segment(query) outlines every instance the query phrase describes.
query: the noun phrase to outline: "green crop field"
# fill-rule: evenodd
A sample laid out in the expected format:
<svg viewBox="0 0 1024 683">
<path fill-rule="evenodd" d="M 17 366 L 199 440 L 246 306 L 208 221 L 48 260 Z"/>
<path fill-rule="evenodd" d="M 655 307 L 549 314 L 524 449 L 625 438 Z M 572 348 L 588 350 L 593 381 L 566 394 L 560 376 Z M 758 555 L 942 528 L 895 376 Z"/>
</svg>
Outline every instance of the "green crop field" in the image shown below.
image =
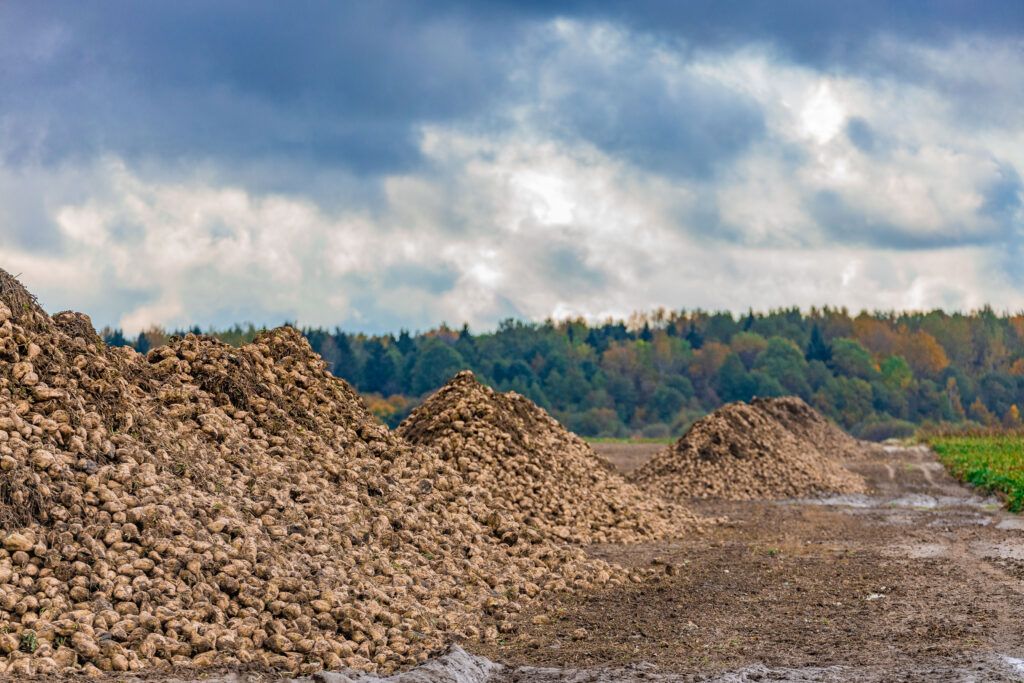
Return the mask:
<svg viewBox="0 0 1024 683">
<path fill-rule="evenodd" d="M 1019 513 L 1024 507 L 1024 435 L 1017 434 L 993 435 L 938 436 L 929 439 L 929 443 L 952 474 L 963 481 L 999 494 L 1005 497 L 1009 510 Z"/>
</svg>

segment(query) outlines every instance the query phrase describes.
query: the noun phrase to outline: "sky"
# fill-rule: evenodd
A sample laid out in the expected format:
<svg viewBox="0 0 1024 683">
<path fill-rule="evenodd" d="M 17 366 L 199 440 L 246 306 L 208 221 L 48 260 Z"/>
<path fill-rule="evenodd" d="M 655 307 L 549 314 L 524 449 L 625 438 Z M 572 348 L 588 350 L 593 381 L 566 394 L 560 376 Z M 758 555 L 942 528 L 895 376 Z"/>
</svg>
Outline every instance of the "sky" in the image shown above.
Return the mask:
<svg viewBox="0 0 1024 683">
<path fill-rule="evenodd" d="M 1024 3 L 1013 1 L 711 2 L 448 2 L 79 1 L 49 3 L 9 0 L 0 4 L 0 267 L 19 276 L 49 311 L 73 309 L 132 334 L 149 326 L 300 323 L 372 332 L 426 329 L 443 322 L 486 330 L 505 318 L 602 318 L 657 308 L 731 310 L 830 305 L 861 309 L 1024 309 Z"/>
</svg>

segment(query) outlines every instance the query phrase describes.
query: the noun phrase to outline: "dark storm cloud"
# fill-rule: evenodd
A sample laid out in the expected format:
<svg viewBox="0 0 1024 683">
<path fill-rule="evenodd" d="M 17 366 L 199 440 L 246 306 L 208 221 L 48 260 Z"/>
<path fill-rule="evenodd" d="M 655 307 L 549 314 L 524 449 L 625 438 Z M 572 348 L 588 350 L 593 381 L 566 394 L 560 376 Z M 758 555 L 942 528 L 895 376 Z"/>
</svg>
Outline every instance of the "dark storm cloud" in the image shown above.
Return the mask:
<svg viewBox="0 0 1024 683">
<path fill-rule="evenodd" d="M 433 265 L 429 266 L 404 263 L 398 266 L 393 266 L 382 271 L 378 277 L 381 282 L 385 282 L 397 289 L 405 288 L 425 292 L 432 295 L 439 295 L 453 289 L 459 277 L 459 272 L 448 265 Z"/>
<path fill-rule="evenodd" d="M 667 175 L 706 178 L 718 167 L 727 163 L 763 134 L 764 124 L 761 112 L 756 102 L 711 80 L 676 72 L 653 59 L 649 52 L 641 49 L 608 62 L 602 62 L 603 55 L 584 51 L 558 61 L 556 68 L 560 93 L 544 114 L 562 136 L 587 140 L 612 156 L 623 158 L 645 169 Z"/>
<path fill-rule="evenodd" d="M 978 213 L 999 219 L 984 222 L 980 220 L 970 226 L 953 223 L 947 226 L 926 230 L 914 229 L 871 214 L 852 203 L 836 192 L 827 190 L 814 193 L 807 201 L 808 211 L 822 229 L 829 243 L 902 250 L 914 250 L 974 246 L 990 246 L 1010 238 L 1014 230 L 1014 221 L 1008 209 L 1013 200 L 1006 187 L 1000 183 L 986 192 L 986 206 Z M 998 207 L 998 215 L 992 216 L 988 206 L 991 202 Z M 1015 200 L 1019 202 L 1019 187 Z"/>
<path fill-rule="evenodd" d="M 564 244 L 545 248 L 537 256 L 537 271 L 547 279 L 559 281 L 564 288 L 576 291 L 601 291 L 608 285 L 611 278 L 609 273 L 587 264 L 585 250 L 578 246 Z"/>
<path fill-rule="evenodd" d="M 817 67 L 837 67 L 874 62 L 874 40 L 882 35 L 923 42 L 943 42 L 964 34 L 979 33 L 1002 37 L 1018 37 L 1024 28 L 1024 4 L 1013 0 L 993 0 L 987 3 L 968 0 L 864 0 L 857 2 L 830 2 L 819 0 L 762 0 L 727 2 L 716 0 L 690 0 L 685 2 L 628 0 L 580 0 L 555 4 L 541 1 L 525 2 L 509 0 L 492 4 L 502 7 L 530 8 L 539 15 L 553 14 L 601 19 L 680 41 L 693 46 L 720 49 L 738 48 L 757 41 L 774 45 L 788 58 Z"/>
<path fill-rule="evenodd" d="M 1023 203 L 1024 191 L 1020 177 L 1016 169 L 1006 164 L 1000 164 L 998 171 L 998 178 L 983 191 L 984 202 L 981 208 L 981 213 L 995 220 L 1000 224 L 1006 226 L 1008 230 L 1019 229 L 1023 216 L 1021 211 Z"/>
<path fill-rule="evenodd" d="M 274 159 L 302 160 L 302 170 L 343 167 L 362 175 L 413 167 L 418 161 L 418 125 L 500 113 L 507 91 L 507 58 L 538 23 L 559 16 L 607 21 L 686 46 L 725 48 L 761 41 L 771 43 L 793 59 L 840 64 L 855 59 L 875 35 L 889 33 L 922 40 L 941 40 L 956 32 L 979 31 L 1008 36 L 1021 29 L 1024 3 L 912 2 L 823 3 L 814 0 L 745 2 L 454 3 L 374 2 L 283 4 L 229 0 L 216 3 L 190 1 L 169 3 L 73 2 L 45 6 L 16 2 L 0 4 L 0 133 L 5 137 L 0 152 L 8 165 L 40 160 L 47 164 L 113 152 L 123 157 L 273 163 Z M 595 72 L 581 65 L 578 73 L 565 75 L 580 84 L 579 96 L 565 103 L 564 122 L 572 131 L 654 170 L 706 176 L 716 155 L 726 158 L 759 134 L 761 123 L 757 110 L 709 84 L 692 83 L 673 93 L 649 73 L 634 74 L 624 63 L 616 73 Z"/>
<path fill-rule="evenodd" d="M 0 103 L 7 132 L 6 162 L 15 163 L 35 159 L 50 163 L 109 151 L 126 157 L 250 159 L 304 159 L 312 166 L 345 165 L 364 173 L 406 167 L 418 160 L 415 124 L 474 114 L 503 88 L 503 54 L 517 34 L 514 24 L 498 29 L 442 9 L 396 2 L 284 5 L 258 2 L 94 3 L 85 2 L 33 11 L 26 5 L 0 5 L 0 38 L 5 65 L 0 74 Z"/>
</svg>

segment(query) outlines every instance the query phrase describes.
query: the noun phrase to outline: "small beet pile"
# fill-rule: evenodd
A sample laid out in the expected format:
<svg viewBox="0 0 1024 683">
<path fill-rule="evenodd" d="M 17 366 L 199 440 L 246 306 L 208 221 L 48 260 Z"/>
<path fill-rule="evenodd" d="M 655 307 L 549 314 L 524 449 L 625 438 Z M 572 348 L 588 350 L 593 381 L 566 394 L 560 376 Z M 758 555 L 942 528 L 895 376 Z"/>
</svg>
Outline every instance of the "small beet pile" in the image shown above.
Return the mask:
<svg viewBox="0 0 1024 683">
<path fill-rule="evenodd" d="M 468 484 L 470 508 L 483 523 L 507 528 L 510 533 L 530 533 L 532 538 L 552 537 L 575 544 L 606 542 L 626 543 L 683 536 L 698 530 L 701 523 L 690 511 L 650 495 L 626 481 L 584 441 L 568 431 L 536 404 L 515 392 L 499 393 L 479 383 L 470 371 L 462 371 L 418 408 L 397 428 L 397 433 L 412 443 L 436 448 L 440 455 L 460 472 Z"/>
<path fill-rule="evenodd" d="M 773 399 L 756 399 L 750 404 L 740 402 L 728 404 L 697 421 L 680 440 L 656 455 L 630 475 L 631 481 L 670 499 L 691 498 L 719 498 L 737 500 L 769 499 L 810 496 L 828 493 L 856 493 L 865 491 L 864 479 L 842 467 L 841 458 L 852 456 L 859 445 L 797 397 Z"/>
<path fill-rule="evenodd" d="M 475 485 L 434 450 L 408 444 L 375 421 L 346 383 L 333 377 L 297 331 L 285 327 L 261 335 L 240 350 L 206 337 L 190 335 L 144 355 L 103 345 L 85 315 L 65 312 L 50 318 L 14 278 L 0 269 L 0 677 L 246 666 L 300 673 L 343 667 L 388 672 L 420 662 L 453 638 L 494 640 L 525 604 L 556 591 L 614 585 L 629 578 L 624 570 L 587 558 L 579 548 L 480 520 Z"/>
</svg>

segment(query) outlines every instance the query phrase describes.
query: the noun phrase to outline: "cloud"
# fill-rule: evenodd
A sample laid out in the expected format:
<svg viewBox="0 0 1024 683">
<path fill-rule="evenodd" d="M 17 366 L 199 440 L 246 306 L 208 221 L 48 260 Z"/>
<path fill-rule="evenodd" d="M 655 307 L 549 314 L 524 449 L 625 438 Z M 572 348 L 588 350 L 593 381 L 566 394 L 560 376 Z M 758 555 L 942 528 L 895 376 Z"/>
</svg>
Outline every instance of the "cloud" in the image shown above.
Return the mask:
<svg viewBox="0 0 1024 683">
<path fill-rule="evenodd" d="M 601 20 L 619 24 L 630 29 L 698 47 L 732 51 L 752 45 L 767 46 L 779 53 L 784 59 L 822 71 L 883 68 L 892 71 L 900 66 L 877 54 L 879 39 L 889 38 L 899 43 L 944 44 L 966 34 L 988 36 L 999 39 L 1017 39 L 1024 27 L 1024 7 L 1012 0 L 998 0 L 981 4 L 956 0 L 893 3 L 886 0 L 867 0 L 856 3 L 831 3 L 814 0 L 797 0 L 783 3 L 760 0 L 724 3 L 711 0 L 669 3 L 652 0 L 606 0 L 572 3 L 565 13 L 580 19 Z"/>
<path fill-rule="evenodd" d="M 716 167 L 729 163 L 763 133 L 761 110 L 751 98 L 709 76 L 691 71 L 688 60 L 657 42 L 605 25 L 580 25 L 560 20 L 551 27 L 545 44 L 532 47 L 523 69 L 536 75 L 537 88 L 530 98 L 537 104 L 532 123 L 566 139 L 586 141 L 611 154 L 624 158 L 646 169 L 679 176 L 708 177 Z"/>
<path fill-rule="evenodd" d="M 7 164 L 35 161 L 51 164 L 112 154 L 131 162 L 146 159 L 218 160 L 222 165 L 281 159 L 300 160 L 311 167 L 344 166 L 366 174 L 409 167 L 418 161 L 418 125 L 477 113 L 503 88 L 502 51 L 517 35 L 517 22 L 505 23 L 498 31 L 484 18 L 473 20 L 449 11 L 425 12 L 414 5 L 397 2 L 321 4 L 315 12 L 285 11 L 277 4 L 228 2 L 214 4 L 186 2 L 161 5 L 69 3 L 42 14 L 6 4 L 0 10 L 0 37 L 7 66 L 0 77 L 7 144 L 0 147 Z"/>
<path fill-rule="evenodd" d="M 467 322 L 480 329 L 509 316 L 620 315 L 657 306 L 745 309 L 830 303 L 854 308 L 1024 306 L 1017 256 L 1022 254 L 1024 127 L 1019 120 L 1023 67 L 1015 6 L 988 5 L 968 18 L 955 2 L 923 15 L 916 4 L 898 12 L 871 2 L 858 11 L 824 3 L 723 5 L 567 4 L 555 13 L 545 5 L 385 3 L 319 6 L 316 13 L 282 12 L 270 4 L 118 5 L 119 23 L 111 29 L 108 5 L 74 4 L 45 15 L 13 3 L 0 9 L 0 159 L 0 266 L 21 274 L 49 309 L 85 309 L 97 323 L 125 326 L 298 322 L 379 331 Z"/>
<path fill-rule="evenodd" d="M 91 312 L 98 324 L 116 324 L 134 332 L 156 321 L 172 326 L 225 325 L 242 319 L 271 324 L 286 321 L 380 331 L 466 321 L 479 330 L 509 315 L 538 319 L 551 315 L 623 316 L 642 306 L 756 308 L 827 303 L 873 308 L 934 306 L 969 307 L 992 301 L 1012 308 L 1024 304 L 1003 274 L 989 270 L 984 246 L 957 245 L 906 252 L 867 244 L 778 245 L 706 240 L 696 228 L 680 230 L 679 216 L 700 203 L 698 194 L 656 174 L 639 173 L 631 163 L 593 149 L 518 135 L 501 138 L 468 136 L 452 129 L 436 128 L 428 135 L 446 156 L 432 160 L 443 172 L 432 178 L 391 177 L 387 206 L 372 215 L 362 211 L 324 212 L 307 199 L 281 195 L 255 196 L 238 187 L 211 187 L 205 183 L 151 183 L 137 177 L 124 163 L 111 160 L 98 170 L 112 190 L 107 198 L 60 206 L 55 216 L 67 256 L 53 257 L 11 247 L 0 247 L 0 260 L 19 271 L 50 308 L 70 306 Z M 446 209 L 410 225 L 406 221 L 429 193 L 456 198 Z M 446 224 L 448 217 L 473 228 L 452 232 Z"/>
</svg>

